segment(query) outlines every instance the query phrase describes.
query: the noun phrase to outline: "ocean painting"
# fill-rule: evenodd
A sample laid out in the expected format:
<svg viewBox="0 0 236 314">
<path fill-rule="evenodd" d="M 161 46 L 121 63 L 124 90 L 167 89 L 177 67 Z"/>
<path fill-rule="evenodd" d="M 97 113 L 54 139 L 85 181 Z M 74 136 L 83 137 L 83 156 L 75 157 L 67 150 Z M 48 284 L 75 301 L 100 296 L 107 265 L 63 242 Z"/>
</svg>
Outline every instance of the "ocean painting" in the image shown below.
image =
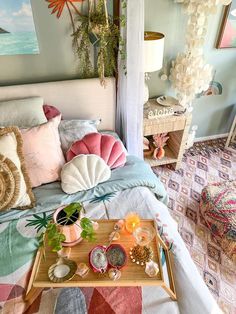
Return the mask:
<svg viewBox="0 0 236 314">
<path fill-rule="evenodd" d="M 0 55 L 7 55 L 30 54 L 39 54 L 39 48 L 35 29 L 32 11 L 30 0 L 0 0 Z"/>
</svg>

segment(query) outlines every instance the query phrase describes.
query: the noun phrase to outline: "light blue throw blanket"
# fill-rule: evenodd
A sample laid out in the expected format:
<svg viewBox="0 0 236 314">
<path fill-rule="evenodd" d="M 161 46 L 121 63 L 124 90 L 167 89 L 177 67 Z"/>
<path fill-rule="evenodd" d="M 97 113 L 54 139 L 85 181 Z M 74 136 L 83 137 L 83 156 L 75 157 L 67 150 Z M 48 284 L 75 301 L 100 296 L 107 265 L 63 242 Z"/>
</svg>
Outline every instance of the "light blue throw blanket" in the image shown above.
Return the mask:
<svg viewBox="0 0 236 314">
<path fill-rule="evenodd" d="M 137 157 L 128 155 L 127 157 L 127 161 L 124 167 L 113 170 L 111 177 L 108 181 L 104 182 L 89 190 L 69 195 L 63 192 L 60 185 L 60 182 L 56 182 L 44 185 L 33 189 L 36 199 L 36 205 L 33 209 L 25 210 L 11 210 L 0 214 L 0 223 L 11 220 L 16 219 L 38 213 L 46 212 L 54 210 L 62 205 L 77 201 L 81 202 L 88 201 L 106 194 L 140 186 L 147 187 L 154 193 L 159 200 L 166 204 L 167 204 L 168 198 L 165 188 L 158 178 L 152 171 L 149 165 Z"/>
</svg>

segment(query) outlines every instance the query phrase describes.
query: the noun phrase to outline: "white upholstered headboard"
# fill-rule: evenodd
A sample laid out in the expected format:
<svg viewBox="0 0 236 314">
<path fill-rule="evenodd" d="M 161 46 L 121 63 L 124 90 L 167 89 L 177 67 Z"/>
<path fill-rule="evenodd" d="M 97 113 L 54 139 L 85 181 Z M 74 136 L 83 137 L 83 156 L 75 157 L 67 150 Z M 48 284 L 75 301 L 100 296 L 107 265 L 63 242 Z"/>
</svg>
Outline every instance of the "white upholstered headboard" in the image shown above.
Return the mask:
<svg viewBox="0 0 236 314">
<path fill-rule="evenodd" d="M 108 78 L 106 83 L 107 83 L 105 88 L 100 85 L 99 79 L 95 78 L 93 79 L 83 79 L 42 83 L 8 86 L 4 87 L 0 87 L 0 101 L 5 100 L 25 98 L 33 96 L 42 96 L 45 104 L 53 105 L 59 109 L 65 119 L 94 119 L 101 118 L 102 122 L 99 128 L 102 129 L 115 130 L 116 96 L 115 78 Z"/>
</svg>

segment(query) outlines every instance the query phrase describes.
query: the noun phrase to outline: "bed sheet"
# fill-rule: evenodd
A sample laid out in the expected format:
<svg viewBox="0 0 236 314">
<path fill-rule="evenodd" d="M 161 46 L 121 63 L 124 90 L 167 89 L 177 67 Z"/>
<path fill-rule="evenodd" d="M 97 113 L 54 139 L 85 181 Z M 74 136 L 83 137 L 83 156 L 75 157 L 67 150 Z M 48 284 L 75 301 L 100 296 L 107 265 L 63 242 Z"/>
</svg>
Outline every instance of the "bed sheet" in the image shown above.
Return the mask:
<svg viewBox="0 0 236 314">
<path fill-rule="evenodd" d="M 95 197 L 101 197 L 108 193 L 112 193 L 139 186 L 143 186 L 147 187 L 155 194 L 158 199 L 167 204 L 168 200 L 168 196 L 163 184 L 152 171 L 149 165 L 142 160 L 134 156 L 129 155 L 124 166 L 112 170 L 110 179 L 104 182 L 99 184 L 93 188 L 85 191 L 81 191 L 70 195 L 65 193 L 62 191 L 60 182 L 55 182 L 48 184 L 42 185 L 34 189 L 33 190 L 36 200 L 36 205 L 33 209 L 25 210 L 11 210 L 4 212 L 0 212 L 0 222 L 5 222 L 10 220 L 22 218 L 30 215 L 49 211 L 59 207 L 59 206 L 76 201 L 83 202 L 91 200 Z"/>
</svg>

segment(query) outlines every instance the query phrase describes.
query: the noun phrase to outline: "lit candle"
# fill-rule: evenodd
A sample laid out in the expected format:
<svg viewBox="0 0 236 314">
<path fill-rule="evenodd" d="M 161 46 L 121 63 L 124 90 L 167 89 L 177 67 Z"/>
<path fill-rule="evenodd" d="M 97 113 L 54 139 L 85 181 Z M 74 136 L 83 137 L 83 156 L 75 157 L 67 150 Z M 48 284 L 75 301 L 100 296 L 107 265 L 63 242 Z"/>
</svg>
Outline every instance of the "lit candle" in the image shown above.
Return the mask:
<svg viewBox="0 0 236 314">
<path fill-rule="evenodd" d="M 140 226 L 140 218 L 138 214 L 133 212 L 132 212 L 128 214 L 127 214 L 125 218 L 125 225 L 126 229 L 129 233 L 133 233 L 133 232 L 136 228 Z"/>
</svg>

